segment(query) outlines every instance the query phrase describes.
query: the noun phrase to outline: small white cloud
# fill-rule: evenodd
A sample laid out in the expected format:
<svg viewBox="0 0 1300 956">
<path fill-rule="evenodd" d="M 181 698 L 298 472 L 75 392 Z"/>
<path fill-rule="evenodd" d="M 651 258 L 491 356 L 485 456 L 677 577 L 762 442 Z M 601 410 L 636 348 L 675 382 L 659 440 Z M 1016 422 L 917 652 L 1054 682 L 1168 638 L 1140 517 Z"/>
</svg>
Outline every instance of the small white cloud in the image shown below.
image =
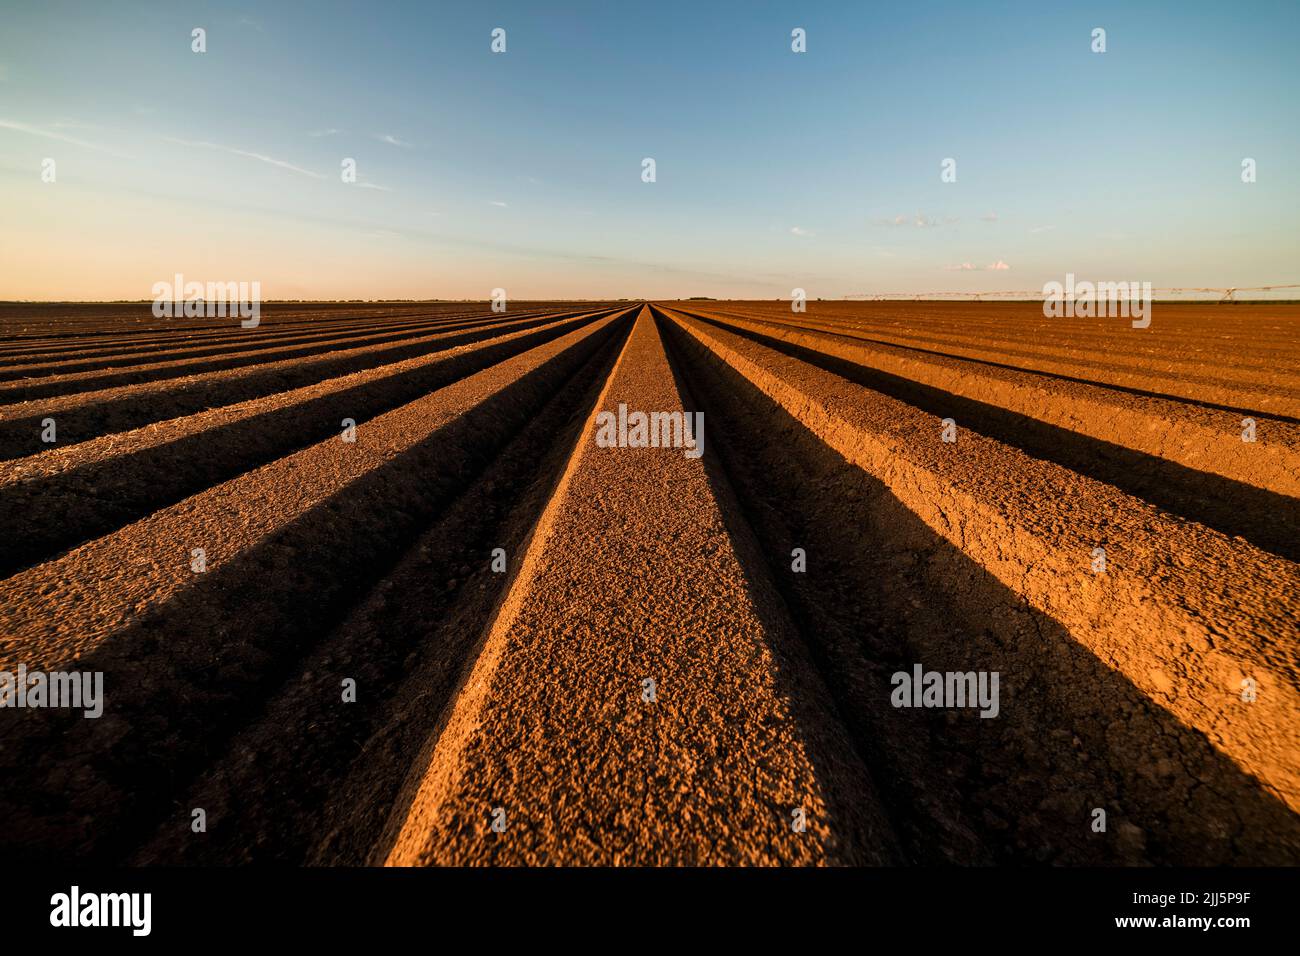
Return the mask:
<svg viewBox="0 0 1300 956">
<path fill-rule="evenodd" d="M 96 151 L 124 158 L 133 158 L 128 155 L 104 146 L 82 140 L 59 133 L 32 126 L 28 124 L 0 119 L 0 128 L 9 129 L 31 135 L 57 140 Z"/>
<path fill-rule="evenodd" d="M 976 267 L 969 262 L 964 262 L 957 265 L 950 265 L 944 267 L 946 271 L 974 271 Z"/>
<path fill-rule="evenodd" d="M 1010 270 L 1010 266 L 1002 260 L 998 260 L 986 268 L 990 271 L 1003 271 Z"/>
<path fill-rule="evenodd" d="M 376 137 L 380 141 L 392 145 L 400 147 L 411 147 L 410 143 L 406 142 L 391 134 L 377 134 Z"/>
<path fill-rule="evenodd" d="M 205 141 L 191 141 L 169 137 L 160 137 L 165 141 L 189 147 L 209 149 L 223 152 L 238 156 L 255 160 L 302 175 L 317 179 L 324 179 L 323 175 L 266 155 L 225 146 Z"/>
<path fill-rule="evenodd" d="M 1056 228 L 1054 225 L 1044 225 L 1031 228 L 1029 231 L 1032 234 L 1037 234 L 1050 231 Z"/>
<path fill-rule="evenodd" d="M 360 188 L 384 191 L 391 191 L 391 188 L 367 181 L 363 181 L 356 183 Z"/>
<path fill-rule="evenodd" d="M 981 217 L 982 221 L 990 222 L 994 222 L 998 221 L 998 217 L 996 212 L 990 211 Z"/>
<path fill-rule="evenodd" d="M 797 237 L 811 237 L 815 234 L 799 226 L 795 226 L 790 229 L 791 234 Z"/>
<path fill-rule="evenodd" d="M 501 201 L 490 201 L 490 205 L 502 208 L 508 208 L 508 203 Z"/>
<path fill-rule="evenodd" d="M 308 135 L 317 138 L 335 135 L 341 132 L 341 130 L 334 128 L 328 128 L 309 132 Z"/>
<path fill-rule="evenodd" d="M 876 220 L 877 225 L 889 227 L 913 226 L 917 228 L 927 228 L 945 225 L 954 224 L 960 221 L 958 217 L 947 217 L 940 219 L 925 215 L 918 212 L 914 216 L 900 215 L 896 216 L 891 219 Z"/>
<path fill-rule="evenodd" d="M 236 25 L 249 27 L 259 32 L 264 32 L 262 24 L 251 17 L 245 15 L 239 17 L 236 21 Z"/>
</svg>

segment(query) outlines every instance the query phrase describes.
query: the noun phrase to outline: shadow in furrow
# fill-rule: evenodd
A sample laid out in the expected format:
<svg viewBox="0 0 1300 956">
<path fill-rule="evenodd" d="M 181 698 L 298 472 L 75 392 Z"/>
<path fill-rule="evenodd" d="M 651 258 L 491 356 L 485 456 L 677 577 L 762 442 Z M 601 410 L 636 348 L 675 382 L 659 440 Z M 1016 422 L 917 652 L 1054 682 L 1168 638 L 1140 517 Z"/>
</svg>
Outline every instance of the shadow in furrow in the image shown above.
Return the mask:
<svg viewBox="0 0 1300 956">
<path fill-rule="evenodd" d="M 503 343 L 451 356 L 442 361 L 199 432 L 166 443 L 96 461 L 51 476 L 0 486 L 0 525 L 18 533 L 0 538 L 0 577 L 12 574 L 260 465 L 338 433 L 345 417 L 360 423 L 571 331 L 594 318 L 575 319 Z"/>
<path fill-rule="evenodd" d="M 839 711 L 823 668 L 764 557 L 765 548 L 749 522 L 741 499 L 749 490 L 734 485 L 724 459 L 710 452 L 713 421 L 695 389 L 696 379 L 684 373 L 680 352 L 670 343 L 670 321 L 652 305 L 652 311 L 684 411 L 704 410 L 703 459 L 706 476 L 744 579 L 751 603 L 763 624 L 766 651 L 771 653 L 762 666 L 772 677 L 775 691 L 786 701 L 801 739 L 797 745 L 807 748 L 833 837 L 827 859 L 833 865 L 867 866 L 896 865 L 905 861 L 896 827 L 880 792 L 884 783 L 877 778 L 873 768 L 863 760 L 853 727 Z M 711 674 L 700 673 L 699 680 L 709 681 Z"/>
<path fill-rule="evenodd" d="M 772 317 L 755 317 L 751 319 L 800 330 L 805 332 L 858 342 L 965 363 L 1010 371 L 1023 375 L 1039 377 L 1046 382 L 1068 382 L 1130 395 L 1193 406 L 1213 411 L 1221 411 L 1235 415 L 1250 416 L 1300 425 L 1300 418 L 1243 407 L 1218 403 L 1099 380 L 986 359 L 861 335 L 848 335 L 824 326 L 780 322 Z M 691 312 L 692 316 L 709 322 L 706 316 Z M 1026 354 L 1028 359 L 1043 361 L 1043 357 Z"/>
<path fill-rule="evenodd" d="M 132 343 L 104 353 L 62 357 L 43 355 L 20 357 L 0 356 L 0 396 L 23 380 L 29 387 L 48 377 L 90 372 L 106 372 L 149 364 L 199 359 L 221 360 L 256 353 L 259 361 L 277 360 L 294 356 L 279 354 L 268 357 L 267 353 L 290 350 L 306 355 L 379 344 L 494 323 L 478 319 L 451 322 L 430 319 L 409 325 L 394 323 L 371 329 L 297 333 L 275 338 L 264 335 L 250 339 L 247 334 L 240 340 L 208 343 L 178 338 L 159 343 Z M 123 383 L 106 376 L 63 384 L 52 383 L 41 395 L 65 394 L 110 387 Z M 194 366 L 160 370 L 171 374 L 150 375 L 135 380 L 142 381 L 195 373 Z M 496 322 L 503 322 L 515 317 L 497 317 Z M 206 363 L 199 371 L 212 370 Z M 36 393 L 28 392 L 26 398 L 35 397 Z M 33 373 L 31 366 L 42 366 Z"/>
<path fill-rule="evenodd" d="M 498 325 L 487 325 L 449 334 L 446 338 L 418 343 L 403 342 L 364 354 L 331 356 L 328 352 L 287 361 L 275 368 L 259 368 L 260 363 L 248 366 L 246 376 L 211 379 L 191 372 L 185 376 L 130 386 L 132 390 L 101 397 L 85 392 L 90 401 L 54 412 L 43 411 L 38 401 L 7 407 L 12 418 L 0 417 L 0 459 L 19 458 L 49 450 L 50 446 L 42 440 L 43 420 L 51 416 L 57 424 L 58 443 L 60 447 L 213 408 L 232 404 L 423 355 L 433 354 L 502 334 Z M 564 315 L 548 315 L 521 321 L 519 329 L 534 327 L 563 319 Z"/>
<path fill-rule="evenodd" d="M 629 326 L 624 317 L 553 357 L 418 444 L 370 472 L 185 589 L 77 661 L 78 671 L 103 671 L 106 711 L 98 721 L 55 710 L 4 711 L 0 718 L 0 818 L 6 821 L 0 840 L 7 859 L 21 863 L 59 858 L 103 863 L 122 859 L 140 844 L 197 774 L 224 755 L 229 738 L 265 707 L 267 695 L 283 685 L 298 663 L 375 584 L 433 520 L 480 477 L 504 447 L 567 381 Z M 340 700 L 338 685 L 329 697 Z"/>
<path fill-rule="evenodd" d="M 1258 548 L 1293 561 L 1300 561 L 1300 500 L 1088 436 L 992 405 L 963 397 L 892 374 L 881 372 L 738 326 L 715 321 L 692 313 L 693 317 L 942 418 L 953 417 L 959 425 L 1043 459 L 1118 488 L 1169 513 L 1203 525 L 1228 536 L 1242 538 Z"/>
<path fill-rule="evenodd" d="M 846 461 L 776 403 L 667 319 L 661 321 L 669 347 L 706 413 L 706 458 L 714 455 L 738 491 L 746 520 L 759 536 L 780 589 L 882 795 L 896 831 L 916 863 L 1274 865 L 1300 862 L 1300 818 L 1263 789 L 1259 782 L 1077 643 L 1057 621 L 1031 607 L 904 507 L 881 482 Z M 895 709 L 890 702 L 894 672 L 910 672 L 916 663 L 928 671 L 998 671 L 1001 680 L 999 717 L 983 720 L 975 710 Z M 806 549 L 807 572 L 792 571 L 792 549 Z M 1107 811 L 1106 833 L 1091 830 L 1095 809 Z"/>
<path fill-rule="evenodd" d="M 502 547 L 512 562 L 542 509 L 626 335 L 619 335 L 575 373 L 464 493 L 458 496 L 342 621 L 294 667 L 290 677 L 201 774 L 131 861 L 144 864 L 224 865 L 242 863 L 365 865 L 428 735 L 447 705 L 488 621 L 505 576 L 490 571 L 491 550 Z M 190 831 L 190 807 L 206 808 L 209 828 L 200 840 Z M 355 703 L 342 703 L 341 679 L 354 678 L 358 691 Z"/>
</svg>

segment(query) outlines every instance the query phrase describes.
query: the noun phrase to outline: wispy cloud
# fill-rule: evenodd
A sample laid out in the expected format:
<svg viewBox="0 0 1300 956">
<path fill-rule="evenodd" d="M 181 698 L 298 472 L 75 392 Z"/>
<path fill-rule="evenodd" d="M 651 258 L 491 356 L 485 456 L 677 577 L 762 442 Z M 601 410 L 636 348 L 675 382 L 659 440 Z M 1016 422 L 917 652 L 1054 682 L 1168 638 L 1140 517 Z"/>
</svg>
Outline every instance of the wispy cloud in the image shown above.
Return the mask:
<svg viewBox="0 0 1300 956">
<path fill-rule="evenodd" d="M 392 191 L 389 187 L 384 186 L 368 181 L 363 181 L 356 184 L 361 188 L 384 191 Z"/>
<path fill-rule="evenodd" d="M 300 167 L 288 162 L 263 154 L 239 149 L 205 141 L 193 141 L 169 137 L 160 137 L 165 141 L 189 147 L 209 149 L 259 161 L 273 166 L 316 179 L 325 179 L 322 174 Z"/>
<path fill-rule="evenodd" d="M 247 15 L 242 15 L 236 21 L 236 26 L 247 26 L 259 32 L 264 32 L 262 24 L 258 21 Z"/>
<path fill-rule="evenodd" d="M 409 148 L 412 144 L 406 142 L 391 134 L 376 134 L 376 138 L 380 141 L 395 146 Z"/>
<path fill-rule="evenodd" d="M 501 201 L 490 201 L 490 205 L 502 208 L 508 208 L 508 203 Z"/>
<path fill-rule="evenodd" d="M 329 128 L 320 130 L 310 131 L 307 135 L 316 138 L 332 136 L 338 134 L 343 131 L 335 128 Z"/>
<path fill-rule="evenodd" d="M 793 226 L 790 230 L 790 234 L 799 237 L 811 237 L 815 234 L 798 226 Z"/>
<path fill-rule="evenodd" d="M 991 211 L 980 217 L 982 221 L 989 222 L 994 222 L 998 221 L 998 216 L 996 212 Z"/>
<path fill-rule="evenodd" d="M 1030 234 L 1038 234 L 1050 231 L 1056 228 L 1055 225 L 1044 225 L 1040 226 L 1034 227 L 1029 230 Z"/>
<path fill-rule="evenodd" d="M 957 217 L 946 217 L 942 219 L 930 217 L 917 212 L 916 216 L 899 215 L 890 219 L 876 220 L 875 225 L 890 227 L 913 226 L 919 228 L 927 228 L 953 224 L 961 220 Z"/>
<path fill-rule="evenodd" d="M 31 135 L 66 142 L 70 144 L 123 158 L 134 158 L 129 155 L 105 146 L 76 138 L 48 129 L 44 129 L 19 122 L 0 119 L 0 128 L 9 129 Z"/>
<path fill-rule="evenodd" d="M 969 262 L 965 262 L 954 265 L 949 265 L 944 267 L 945 271 L 1005 271 L 1011 268 L 1008 264 L 1001 260 L 997 261 L 985 267 L 978 267 Z"/>
</svg>

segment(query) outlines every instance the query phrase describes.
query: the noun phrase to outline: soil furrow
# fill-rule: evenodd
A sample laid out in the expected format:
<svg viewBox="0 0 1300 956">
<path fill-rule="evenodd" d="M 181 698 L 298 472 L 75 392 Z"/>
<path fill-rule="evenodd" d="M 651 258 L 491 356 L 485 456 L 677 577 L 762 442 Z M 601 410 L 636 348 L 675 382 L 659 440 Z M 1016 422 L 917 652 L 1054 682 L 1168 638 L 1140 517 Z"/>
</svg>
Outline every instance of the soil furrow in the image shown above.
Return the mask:
<svg viewBox="0 0 1300 956">
<path fill-rule="evenodd" d="M 492 571 L 492 550 L 516 554 L 547 500 L 626 335 L 622 331 L 588 360 L 508 445 L 440 514 L 374 587 L 302 661 L 250 724 L 236 732 L 133 859 L 136 863 L 201 864 L 327 862 L 336 865 L 364 865 L 432 725 L 446 707 L 496 600 L 506 575 Z M 208 831 L 199 838 L 190 829 L 192 807 L 207 809 Z M 342 702 L 342 678 L 354 679 L 359 692 L 353 703 Z"/>
<path fill-rule="evenodd" d="M 245 367 L 119 387 L 0 407 L 0 459 L 23 457 L 47 450 L 50 444 L 43 441 L 44 421 L 54 420 L 57 443 L 65 445 L 262 396 L 499 335 L 517 328 L 537 327 L 564 317 L 564 313 L 524 319 L 504 325 L 479 326 L 471 330 L 436 334 L 400 343 L 350 349 Z"/>
<path fill-rule="evenodd" d="M 963 432 L 954 443 L 942 442 L 942 422 L 919 410 L 709 324 L 681 316 L 685 331 L 751 380 L 849 460 L 878 478 L 924 522 L 1037 608 L 1067 627 L 1072 636 L 1190 727 L 1201 732 L 1293 809 L 1300 807 L 1300 754 L 1291 744 L 1300 728 L 1300 646 L 1297 636 L 1297 566 L 1194 524 L 1176 522 L 1137 499 L 977 434 Z M 1244 703 L 1241 689 L 1248 678 L 1261 689 L 1256 700 Z M 1093 571 L 1096 547 L 1104 549 L 1104 572 Z M 1227 587 L 1221 570 L 1235 571 Z"/>
<path fill-rule="evenodd" d="M 748 577 L 738 551 L 751 543 L 732 535 L 705 463 L 678 447 L 601 447 L 587 428 L 485 638 L 483 651 L 434 743 L 428 766 L 386 857 L 387 863 L 667 863 L 884 862 L 895 857 L 894 839 L 870 795 L 871 785 L 823 699 L 825 692 L 804 659 L 769 582 Z M 685 408 L 648 310 L 643 312 L 596 408 L 682 413 Z"/>
<path fill-rule="evenodd" d="M 1241 441 L 1241 421 L 1231 415 L 1170 403 L 1094 391 L 1072 383 L 1030 382 L 898 359 L 836 338 L 718 319 L 700 316 L 755 341 L 943 418 L 951 417 L 967 428 L 1111 485 L 1184 518 L 1195 521 L 1292 560 L 1300 559 L 1300 425 L 1259 418 L 1255 442 Z"/>
<path fill-rule="evenodd" d="M 886 801 L 888 813 L 913 862 L 1220 865 L 1246 860 L 1290 865 L 1300 859 L 1300 818 L 1209 744 L 1072 638 L 1063 626 L 1030 605 L 913 514 L 883 483 L 854 465 L 750 381 L 668 320 L 662 328 L 714 428 L 710 438 L 767 553 L 782 592 Z M 983 720 L 974 711 L 900 709 L 891 705 L 892 674 L 910 673 L 917 662 L 933 671 L 999 672 L 1002 699 L 997 719 Z M 1105 835 L 1091 830 L 1092 810 L 1105 809 L 1111 822 Z M 789 557 L 797 547 L 805 550 L 807 569 L 795 573 Z"/>
<path fill-rule="evenodd" d="M 222 358 L 247 353 L 263 353 L 272 348 L 318 344 L 330 348 L 411 338 L 432 331 L 446 331 L 499 321 L 506 321 L 528 317 L 519 313 L 506 316 L 497 315 L 485 320 L 479 315 L 450 319 L 445 318 L 425 319 L 408 323 L 392 323 L 345 331 L 296 331 L 286 334 L 244 333 L 239 339 L 224 339 L 218 342 L 197 342 L 189 338 L 173 338 L 156 344 L 132 343 L 116 349 L 70 353 L 53 358 L 42 356 L 19 359 L 4 358 L 0 370 L 0 381 L 34 379 L 54 381 L 73 381 L 66 373 L 102 372 L 107 373 L 125 368 L 140 368 L 157 363 L 206 357 Z"/>
<path fill-rule="evenodd" d="M 447 335 L 457 331 L 485 330 L 519 321 L 518 317 L 495 317 L 462 323 L 437 323 L 419 327 L 411 333 L 402 330 L 373 332 L 327 338 L 296 345 L 269 342 L 251 350 L 223 349 L 218 354 L 187 358 L 177 358 L 169 353 L 149 357 L 145 363 L 68 374 L 42 375 L 0 383 L 0 403 L 13 404 L 168 379 L 202 375 L 209 372 L 302 359 L 321 354 L 399 344 L 408 346 L 426 342 L 433 336 Z"/>
<path fill-rule="evenodd" d="M 68 311 L 86 307 L 56 303 L 44 307 L 58 313 L 58 318 L 49 323 L 51 334 L 43 338 L 40 334 L 26 335 L 23 331 L 32 310 L 41 304 L 0 303 L 0 332 L 13 350 L 35 348 L 45 341 L 53 348 L 85 348 L 89 339 L 102 338 L 124 343 L 169 340 L 181 335 L 220 335 L 237 341 L 247 333 L 231 318 L 153 318 L 150 304 L 113 305 L 92 323 L 95 327 L 80 331 L 69 330 L 78 320 Z M 379 304 L 323 303 L 295 307 L 280 303 L 263 303 L 259 329 L 265 332 L 357 327 L 434 317 L 492 317 L 488 303 L 433 302 L 396 308 Z M 511 312 L 570 310 L 576 307 L 590 309 L 613 303 L 514 300 Z"/>
<path fill-rule="evenodd" d="M 345 419 L 358 426 L 379 414 L 567 332 L 593 316 L 582 316 L 535 328 L 523 330 L 288 391 L 151 425 L 145 428 L 46 452 L 32 458 L 0 463 L 0 525 L 15 529 L 18 535 L 0 541 L 0 576 L 10 574 L 240 473 L 342 431 Z"/>
<path fill-rule="evenodd" d="M 0 774 L 0 812 L 24 841 L 12 851 L 102 860 L 129 851 L 133 835 L 126 821 L 154 816 L 172 793 L 217 754 L 223 734 L 249 716 L 336 618 L 370 589 L 385 568 L 455 496 L 465 489 L 552 394 L 606 344 L 622 323 L 613 317 L 592 323 L 371 421 L 350 445 L 333 438 L 224 483 L 47 564 L 4 581 L 0 666 L 52 670 L 69 664 L 104 675 L 106 713 L 97 721 L 50 711 L 5 712 L 4 774 Z M 206 550 L 206 570 L 196 574 L 191 561 L 194 546 Z"/>
<path fill-rule="evenodd" d="M 1112 359 L 1113 349 L 1099 350 L 1095 339 L 1087 349 L 1067 349 L 1055 344 L 1032 353 L 1008 347 L 994 349 L 986 339 L 973 339 L 971 348 L 959 347 L 959 336 L 929 337 L 922 339 L 899 336 L 866 335 L 854 328 L 790 318 L 762 318 L 732 311 L 713 314 L 764 322 L 780 327 L 856 340 L 923 360 L 945 361 L 1033 378 L 1124 393 L 1142 398 L 1195 405 L 1242 415 L 1264 415 L 1292 423 L 1300 422 L 1300 376 L 1292 376 L 1285 365 L 1279 368 L 1277 359 L 1262 359 L 1259 367 L 1252 367 L 1235 358 L 1234 366 L 1217 369 L 1214 355 L 1187 356 L 1184 367 L 1178 368 L 1167 350 L 1151 348 L 1127 362 Z M 1131 363 L 1132 373 L 1115 366 Z"/>
<path fill-rule="evenodd" d="M 838 334 L 926 355 L 977 362 L 991 366 L 1055 376 L 1085 384 L 1123 388 L 1140 395 L 1204 403 L 1247 414 L 1256 409 L 1292 420 L 1300 418 L 1300 377 L 1291 371 L 1292 343 L 1282 338 L 1276 350 L 1259 353 L 1251 360 L 1250 344 L 1256 340 L 1253 331 L 1248 342 L 1232 342 L 1232 365 L 1220 364 L 1222 349 L 1205 346 L 1203 333 L 1190 341 L 1199 343 L 1190 352 L 1175 333 L 1164 328 L 1145 346 L 1129 345 L 1137 329 L 1114 340 L 1099 332 L 1096 325 L 1124 320 L 1098 319 L 1071 343 L 1052 319 L 1051 335 L 1042 346 L 1030 347 L 1025 343 L 1041 333 L 1041 309 L 975 337 L 964 322 L 941 334 L 927 323 L 925 333 L 851 324 L 801 315 L 730 311 L 726 314 Z M 1023 333 L 1013 339 L 1007 336 L 1006 324 L 1015 324 Z"/>
</svg>

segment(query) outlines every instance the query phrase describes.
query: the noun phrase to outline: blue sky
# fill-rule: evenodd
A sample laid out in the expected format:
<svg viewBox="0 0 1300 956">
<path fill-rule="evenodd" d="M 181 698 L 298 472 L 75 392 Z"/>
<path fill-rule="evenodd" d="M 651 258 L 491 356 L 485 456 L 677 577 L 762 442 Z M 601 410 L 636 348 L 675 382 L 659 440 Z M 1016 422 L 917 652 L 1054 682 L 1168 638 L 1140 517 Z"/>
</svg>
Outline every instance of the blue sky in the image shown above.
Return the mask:
<svg viewBox="0 0 1300 956">
<path fill-rule="evenodd" d="M 1071 271 L 1085 278 L 1151 281 L 1155 286 L 1250 285 L 1299 280 L 1300 3 L 572 3 L 6 2 L 0 51 L 0 298 L 151 298 L 151 284 L 179 272 L 197 280 L 260 280 L 264 297 L 485 297 L 498 286 L 514 297 L 778 297 L 799 285 L 811 295 L 1036 288 Z M 808 53 L 791 53 L 790 30 L 806 28 Z M 507 30 L 507 53 L 489 51 L 492 28 Z M 357 160 L 358 183 L 340 182 L 343 158 Z M 1258 182 L 1241 183 L 1242 158 L 1257 160 Z M 192 28 L 207 29 L 207 53 L 191 52 Z M 956 158 L 957 182 L 940 182 L 940 161 Z M 1092 28 L 1106 29 L 1107 53 L 1090 51 Z M 641 182 L 642 158 L 656 160 L 657 182 Z M 42 160 L 56 160 L 56 182 L 41 182 Z"/>
</svg>

